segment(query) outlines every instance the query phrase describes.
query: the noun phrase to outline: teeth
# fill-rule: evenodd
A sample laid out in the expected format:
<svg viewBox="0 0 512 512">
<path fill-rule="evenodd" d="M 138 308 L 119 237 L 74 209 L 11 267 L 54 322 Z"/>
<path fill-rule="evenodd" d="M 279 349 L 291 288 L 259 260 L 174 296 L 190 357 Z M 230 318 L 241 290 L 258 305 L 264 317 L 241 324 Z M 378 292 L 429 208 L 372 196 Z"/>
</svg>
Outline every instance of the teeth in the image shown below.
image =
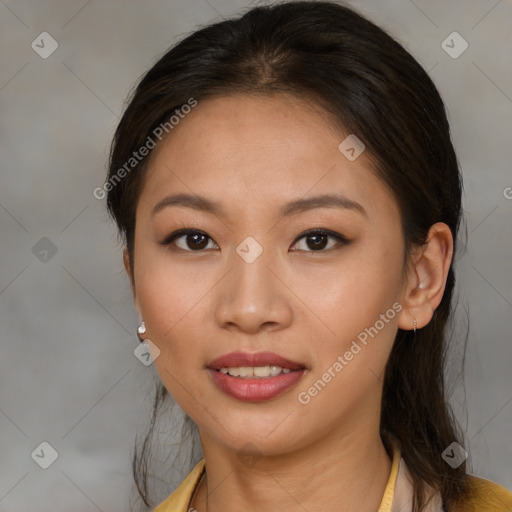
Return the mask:
<svg viewBox="0 0 512 512">
<path fill-rule="evenodd" d="M 290 369 L 274 365 L 266 365 L 268 366 L 256 367 L 232 367 L 228 368 L 224 367 L 219 370 L 224 374 L 229 374 L 230 376 L 244 378 L 264 378 L 273 377 L 279 375 L 283 373 L 285 374 L 290 373 Z"/>
<path fill-rule="evenodd" d="M 238 369 L 234 369 L 239 371 L 239 376 L 248 378 L 253 376 L 253 368 L 251 367 L 239 367 Z"/>
<path fill-rule="evenodd" d="M 260 367 L 254 367 L 253 370 L 253 374 L 258 377 L 269 377 L 271 373 L 270 366 L 266 365 L 268 366 Z"/>
<path fill-rule="evenodd" d="M 280 372 L 281 374 L 282 368 L 278 366 L 271 366 L 270 368 L 270 372 L 272 376 L 277 376 Z"/>
</svg>

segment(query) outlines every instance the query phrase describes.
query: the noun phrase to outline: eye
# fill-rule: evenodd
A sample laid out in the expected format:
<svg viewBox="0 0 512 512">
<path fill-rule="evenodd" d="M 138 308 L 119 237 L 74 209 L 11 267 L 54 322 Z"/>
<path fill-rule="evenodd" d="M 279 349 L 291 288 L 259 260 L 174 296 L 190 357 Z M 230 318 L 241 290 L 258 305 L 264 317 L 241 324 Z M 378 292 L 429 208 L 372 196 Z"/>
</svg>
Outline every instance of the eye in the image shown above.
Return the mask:
<svg viewBox="0 0 512 512">
<path fill-rule="evenodd" d="M 215 248 L 219 248 L 217 244 L 205 233 L 201 231 L 193 229 L 181 229 L 174 232 L 161 242 L 161 245 L 165 246 L 173 244 L 182 250 L 190 252 L 199 252 L 203 249 L 208 248 L 208 239 L 213 242 Z M 309 239 L 313 242 L 306 242 L 306 249 L 303 248 L 298 250 L 305 250 L 308 252 L 327 252 L 338 244 L 346 245 L 351 242 L 342 235 L 338 233 L 323 229 L 311 230 L 301 235 L 295 240 L 294 245 L 299 241 L 303 239 Z M 324 250 L 328 245 L 328 238 L 334 239 L 336 242 L 325 251 Z M 184 243 L 180 246 L 177 241 L 184 238 Z"/>
<path fill-rule="evenodd" d="M 176 245 L 179 249 L 190 252 L 198 252 L 207 247 L 207 240 L 213 240 L 205 233 L 201 231 L 193 229 L 180 229 L 167 237 L 161 244 L 166 246 L 171 244 L 180 239 L 185 239 L 184 246 Z M 217 244 L 214 243 L 215 247 L 213 248 L 218 248 Z"/>
<path fill-rule="evenodd" d="M 294 243 L 303 239 L 308 239 L 312 241 L 311 243 L 306 242 L 306 247 L 312 249 L 312 251 L 308 251 L 308 249 L 299 249 L 311 252 L 327 252 L 334 247 L 331 245 L 326 251 L 322 251 L 328 244 L 328 239 L 331 238 L 337 241 L 333 244 L 335 247 L 337 242 L 340 245 L 347 245 L 350 241 L 340 234 L 328 230 L 320 229 L 309 231 L 299 236 Z"/>
</svg>

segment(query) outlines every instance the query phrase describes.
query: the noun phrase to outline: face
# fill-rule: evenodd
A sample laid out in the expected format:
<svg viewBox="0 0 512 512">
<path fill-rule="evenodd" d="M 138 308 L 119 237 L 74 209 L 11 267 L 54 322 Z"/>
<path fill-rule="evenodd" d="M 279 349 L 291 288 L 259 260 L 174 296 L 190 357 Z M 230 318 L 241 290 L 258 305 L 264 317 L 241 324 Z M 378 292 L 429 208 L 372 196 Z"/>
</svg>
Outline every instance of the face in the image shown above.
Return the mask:
<svg viewBox="0 0 512 512">
<path fill-rule="evenodd" d="M 352 162 L 337 148 L 346 136 L 320 112 L 296 97 L 282 95 L 259 97 L 240 95 L 201 100 L 153 153 L 137 208 L 134 253 L 134 289 L 136 305 L 147 327 L 146 335 L 161 351 L 154 364 L 166 388 L 198 426 L 200 433 L 236 451 L 250 441 L 263 453 L 278 454 L 305 447 L 330 434 L 357 432 L 378 424 L 383 371 L 395 337 L 404 283 L 403 255 L 404 247 L 399 209 L 390 191 L 371 171 L 364 152 Z M 177 193 L 204 198 L 203 203 L 172 200 Z M 215 362 L 219 357 L 235 352 L 245 353 L 246 359 L 234 357 Z M 251 378 L 248 366 L 261 368 Z M 330 203 L 313 199 L 331 195 Z M 271 352 L 260 359 L 253 356 Z"/>
</svg>

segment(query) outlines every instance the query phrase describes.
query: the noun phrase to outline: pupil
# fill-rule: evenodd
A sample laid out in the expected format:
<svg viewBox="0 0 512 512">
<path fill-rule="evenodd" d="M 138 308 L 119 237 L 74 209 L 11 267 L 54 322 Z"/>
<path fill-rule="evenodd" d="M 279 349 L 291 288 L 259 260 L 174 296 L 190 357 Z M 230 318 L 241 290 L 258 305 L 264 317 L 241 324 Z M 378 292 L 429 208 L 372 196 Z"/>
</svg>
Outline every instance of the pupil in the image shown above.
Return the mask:
<svg viewBox="0 0 512 512">
<path fill-rule="evenodd" d="M 194 239 L 194 244 L 192 247 L 189 243 L 189 248 L 194 249 L 194 248 L 199 249 L 197 248 L 201 249 L 204 248 L 207 244 L 208 243 L 204 243 L 206 239 L 205 235 L 199 234 L 193 234 L 188 236 L 191 237 Z M 199 244 L 196 243 L 199 237 L 203 237 L 202 244 L 200 241 Z"/>
<path fill-rule="evenodd" d="M 313 234 L 315 235 L 310 235 L 308 238 L 308 246 L 310 249 L 314 249 L 323 248 L 326 246 L 327 235 L 323 234 Z M 316 242 L 312 244 L 309 244 L 309 240 L 312 239 L 319 239 L 317 238 L 322 238 L 324 243 L 320 242 L 320 243 Z"/>
</svg>

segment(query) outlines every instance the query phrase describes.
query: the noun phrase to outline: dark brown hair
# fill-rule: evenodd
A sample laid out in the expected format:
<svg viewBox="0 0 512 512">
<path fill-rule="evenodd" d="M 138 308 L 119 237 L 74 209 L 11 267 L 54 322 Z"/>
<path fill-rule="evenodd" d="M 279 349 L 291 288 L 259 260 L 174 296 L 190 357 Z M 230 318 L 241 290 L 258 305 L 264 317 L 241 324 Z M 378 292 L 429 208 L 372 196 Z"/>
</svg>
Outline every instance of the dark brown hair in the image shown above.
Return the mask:
<svg viewBox="0 0 512 512">
<path fill-rule="evenodd" d="M 338 121 L 345 132 L 354 133 L 365 145 L 374 171 L 392 190 L 400 208 L 407 256 L 412 247 L 424 245 L 430 227 L 437 222 L 447 223 L 456 242 L 461 216 L 462 182 L 443 101 L 429 76 L 408 51 L 383 30 L 350 8 L 336 3 L 319 2 L 292 2 L 254 8 L 238 18 L 212 24 L 191 34 L 165 53 L 139 82 L 117 128 L 111 149 L 109 175 L 110 181 L 161 123 L 193 98 L 200 103 L 203 98 L 237 93 L 256 94 L 290 93 L 321 107 Z M 381 431 L 384 440 L 388 432 L 398 440 L 414 482 L 414 511 L 419 512 L 426 502 L 426 484 L 439 489 L 447 512 L 468 491 L 465 462 L 453 470 L 440 455 L 454 441 L 464 444 L 449 405 L 445 389 L 446 327 L 452 313 L 452 298 L 455 282 L 453 263 L 449 271 L 443 298 L 430 323 L 415 333 L 399 329 L 386 369 L 382 398 Z M 120 180 L 109 188 L 107 204 L 129 251 L 132 269 L 136 205 L 141 191 L 148 158 L 144 158 Z M 169 394 L 161 384 L 157 390 L 153 419 L 140 456 L 134 452 L 133 471 L 139 492 L 148 507 L 146 458 L 157 409 Z"/>
</svg>

